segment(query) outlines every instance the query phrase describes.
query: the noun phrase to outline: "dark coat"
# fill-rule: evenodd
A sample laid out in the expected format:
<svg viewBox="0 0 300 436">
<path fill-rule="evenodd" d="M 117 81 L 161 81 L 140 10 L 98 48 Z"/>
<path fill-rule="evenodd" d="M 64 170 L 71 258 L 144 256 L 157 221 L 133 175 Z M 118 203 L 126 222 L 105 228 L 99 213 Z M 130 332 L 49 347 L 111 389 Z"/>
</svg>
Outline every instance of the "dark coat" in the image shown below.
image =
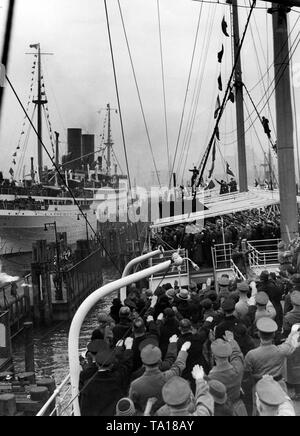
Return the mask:
<svg viewBox="0 0 300 436">
<path fill-rule="evenodd" d="M 126 350 L 121 361 L 115 366 L 113 370 L 109 371 L 98 372 L 94 379 L 88 384 L 86 386 L 82 392 L 80 398 L 80 407 L 82 416 L 114 416 L 117 402 L 126 394 L 123 381 L 128 379 L 129 373 L 132 367 L 132 350 Z"/>
<path fill-rule="evenodd" d="M 124 339 L 125 339 L 130 336 L 131 336 L 132 330 L 132 321 L 128 318 L 120 318 L 120 323 L 116 325 L 113 329 L 113 345 L 115 346 L 119 340 Z"/>
</svg>

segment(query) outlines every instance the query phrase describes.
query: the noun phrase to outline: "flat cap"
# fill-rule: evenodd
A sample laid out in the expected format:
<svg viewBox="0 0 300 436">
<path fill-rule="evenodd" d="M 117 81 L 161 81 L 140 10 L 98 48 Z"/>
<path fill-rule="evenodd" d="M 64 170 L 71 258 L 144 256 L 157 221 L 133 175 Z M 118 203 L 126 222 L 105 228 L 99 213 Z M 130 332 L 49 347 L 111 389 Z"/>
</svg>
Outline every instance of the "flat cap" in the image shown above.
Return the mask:
<svg viewBox="0 0 300 436">
<path fill-rule="evenodd" d="M 229 297 L 225 299 L 222 304 L 221 307 L 225 312 L 229 312 L 234 311 L 235 307 L 235 301 L 231 298 Z"/>
<path fill-rule="evenodd" d="M 103 311 L 99 313 L 98 316 L 98 321 L 99 323 L 104 322 L 108 323 L 110 320 L 109 316 L 104 312 Z"/>
<path fill-rule="evenodd" d="M 226 277 L 221 277 L 218 282 L 219 286 L 229 286 L 230 282 L 230 280 Z"/>
<path fill-rule="evenodd" d="M 155 347 L 158 347 L 159 343 L 157 336 L 149 336 L 141 342 L 139 346 L 139 350 L 142 351 L 146 346 L 151 345 Z"/>
<path fill-rule="evenodd" d="M 178 376 L 174 376 L 166 382 L 162 389 L 162 396 L 165 403 L 170 406 L 178 406 L 185 403 L 191 396 L 191 389 L 189 383 L 184 379 Z"/>
<path fill-rule="evenodd" d="M 249 284 L 245 281 L 244 281 L 240 283 L 238 283 L 237 288 L 238 291 L 247 293 L 248 291 L 249 293 L 250 288 Z"/>
<path fill-rule="evenodd" d="M 114 351 L 109 349 L 109 348 L 99 350 L 98 353 L 96 355 L 96 362 L 104 367 L 109 366 L 113 363 L 115 362 L 115 355 Z"/>
<path fill-rule="evenodd" d="M 93 354 L 97 354 L 100 350 L 105 349 L 109 349 L 109 347 L 107 343 L 104 339 L 98 339 L 91 341 L 87 346 L 87 351 Z"/>
<path fill-rule="evenodd" d="M 261 305 L 264 306 L 268 304 L 269 300 L 269 299 L 268 295 L 264 292 L 258 292 L 255 296 L 255 300 L 257 305 Z"/>
<path fill-rule="evenodd" d="M 123 306 L 125 307 L 121 307 L 119 311 L 119 316 L 122 317 L 129 317 L 131 313 L 131 311 L 129 307 L 127 306 Z"/>
<path fill-rule="evenodd" d="M 222 339 L 216 339 L 211 345 L 211 350 L 214 356 L 221 357 L 227 357 L 231 356 L 232 352 L 232 348 L 229 342 L 225 341 Z"/>
<path fill-rule="evenodd" d="M 179 327 L 184 330 L 189 330 L 192 326 L 191 321 L 188 319 L 182 319 L 179 324 Z"/>
<path fill-rule="evenodd" d="M 212 396 L 213 396 L 215 403 L 220 404 L 225 404 L 227 400 L 227 390 L 224 384 L 221 382 L 217 380 L 210 380 L 208 383 L 209 387 L 209 391 Z"/>
<path fill-rule="evenodd" d="M 274 380 L 271 376 L 267 376 L 258 381 L 256 387 L 256 391 L 259 398 L 262 402 L 270 406 L 278 406 L 286 401 L 286 397 L 287 397 L 285 393 L 279 384 L 279 383 Z"/>
<path fill-rule="evenodd" d="M 292 292 L 291 296 L 291 300 L 292 304 L 296 306 L 300 306 L 300 293 L 299 291 L 295 291 L 293 292 Z"/>
<path fill-rule="evenodd" d="M 260 276 L 260 280 L 265 281 L 267 281 L 269 277 L 269 272 L 266 270 L 265 270 L 261 272 Z"/>
<path fill-rule="evenodd" d="M 261 332 L 266 333 L 273 333 L 277 331 L 278 330 L 278 326 L 276 322 L 270 318 L 264 317 L 258 320 L 256 325 L 258 330 Z"/>
<path fill-rule="evenodd" d="M 147 365 L 154 365 L 160 361 L 162 357 L 162 355 L 161 351 L 158 347 L 151 344 L 148 344 L 143 348 L 141 352 L 141 356 L 140 356 L 143 363 Z"/>
</svg>

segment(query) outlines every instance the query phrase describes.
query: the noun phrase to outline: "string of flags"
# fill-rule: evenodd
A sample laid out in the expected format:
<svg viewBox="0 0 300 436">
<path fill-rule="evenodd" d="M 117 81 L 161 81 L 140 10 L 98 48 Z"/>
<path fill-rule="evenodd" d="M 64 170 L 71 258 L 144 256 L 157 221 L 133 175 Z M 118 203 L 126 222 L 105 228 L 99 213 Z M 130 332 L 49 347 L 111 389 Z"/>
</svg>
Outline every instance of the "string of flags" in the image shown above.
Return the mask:
<svg viewBox="0 0 300 436">
<path fill-rule="evenodd" d="M 25 115 L 23 119 L 22 127 L 20 135 L 16 149 L 12 156 L 12 166 L 9 171 L 9 172 L 13 178 L 15 173 L 15 172 L 19 173 L 19 168 L 16 169 L 16 172 L 14 167 L 18 166 L 17 165 L 18 153 L 21 149 L 21 143 L 25 134 L 25 130 L 27 121 L 27 116 Z M 34 84 L 36 69 L 37 62 L 35 60 L 32 65 L 31 74 L 30 89 L 26 106 L 25 107 L 26 112 L 28 115 L 28 113 L 33 96 L 33 92 Z"/>
</svg>

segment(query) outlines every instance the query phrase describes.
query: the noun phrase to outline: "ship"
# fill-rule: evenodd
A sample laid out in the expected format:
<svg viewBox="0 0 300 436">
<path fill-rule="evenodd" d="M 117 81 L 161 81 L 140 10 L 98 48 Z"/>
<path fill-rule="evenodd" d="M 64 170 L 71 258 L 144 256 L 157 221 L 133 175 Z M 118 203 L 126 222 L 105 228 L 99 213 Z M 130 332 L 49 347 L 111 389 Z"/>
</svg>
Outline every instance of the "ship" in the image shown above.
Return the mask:
<svg viewBox="0 0 300 436">
<path fill-rule="evenodd" d="M 37 69 L 37 97 L 33 98 L 34 109 L 37 113 L 37 166 L 31 156 L 30 173 L 26 173 L 24 164 L 22 179 L 18 181 L 22 168 L 19 166 L 26 163 L 26 140 L 24 141 L 26 122 L 25 117 L 20 140 L 12 158 L 12 164 L 9 171 L 10 179 L 4 179 L 2 171 L 0 175 L 0 255 L 11 255 L 27 253 L 31 252 L 33 243 L 38 240 L 46 240 L 50 243 L 57 242 L 58 235 L 66 232 L 70 247 L 75 246 L 78 240 L 97 237 L 99 216 L 98 208 L 101 203 L 115 201 L 115 191 L 120 198 L 127 196 L 127 176 L 118 173 L 118 166 L 113 146 L 111 131 L 111 108 L 108 103 L 105 109 L 106 114 L 103 126 L 107 125 L 107 136 L 102 135 L 96 151 L 95 134 L 84 134 L 81 128 L 67 128 L 67 154 L 63 156 L 61 164 L 59 154 L 61 143 L 59 139 L 59 133 L 53 131 L 51 123 L 41 61 L 42 54 L 40 44 L 31 44 L 31 48 L 35 49 L 32 73 Z M 43 124 L 47 125 L 53 152 L 53 159 L 56 169 L 50 169 L 43 165 Z M 46 231 L 52 223 L 54 231 Z M 33 93 L 33 78 L 30 86 Z M 41 117 L 44 111 L 45 120 Z M 28 128 L 33 127 L 29 124 Z"/>
</svg>

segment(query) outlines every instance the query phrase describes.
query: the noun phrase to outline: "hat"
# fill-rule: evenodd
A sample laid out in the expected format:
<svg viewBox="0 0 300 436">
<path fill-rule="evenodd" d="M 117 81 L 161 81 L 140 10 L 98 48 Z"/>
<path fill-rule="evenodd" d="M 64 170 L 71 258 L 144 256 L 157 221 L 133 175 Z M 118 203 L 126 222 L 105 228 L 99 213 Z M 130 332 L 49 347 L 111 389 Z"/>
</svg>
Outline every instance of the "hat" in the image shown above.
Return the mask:
<svg viewBox="0 0 300 436">
<path fill-rule="evenodd" d="M 220 404 L 225 404 L 227 400 L 227 390 L 224 384 L 217 380 L 210 380 L 208 383 L 209 387 L 209 391 L 212 396 L 213 396 L 214 400 L 215 403 Z"/>
<path fill-rule="evenodd" d="M 109 316 L 104 312 L 103 311 L 99 313 L 98 316 L 98 323 L 104 322 L 102 323 L 108 323 L 110 320 Z"/>
<path fill-rule="evenodd" d="M 212 308 L 213 304 L 211 300 L 207 298 L 203 299 L 200 303 L 200 305 L 206 310 L 208 310 Z"/>
<path fill-rule="evenodd" d="M 130 307 L 128 308 L 137 309 L 137 307 L 135 303 L 135 302 L 128 298 L 124 300 L 124 305 Z"/>
<path fill-rule="evenodd" d="M 162 356 L 161 350 L 158 347 L 151 344 L 147 344 L 142 350 L 140 356 L 143 363 L 147 365 L 154 365 L 156 364 L 161 360 Z"/>
<path fill-rule="evenodd" d="M 267 333 L 273 333 L 277 331 L 278 330 L 278 326 L 276 322 L 270 318 L 264 317 L 258 320 L 256 324 L 257 328 L 260 332 Z"/>
<path fill-rule="evenodd" d="M 295 291 L 293 292 L 292 292 L 291 296 L 291 300 L 292 304 L 296 306 L 300 306 L 300 293 L 299 291 Z"/>
<path fill-rule="evenodd" d="M 144 333 L 146 330 L 144 322 L 142 318 L 138 318 L 134 320 L 133 325 L 133 329 L 135 333 Z"/>
<path fill-rule="evenodd" d="M 129 398 L 123 398 L 119 400 L 116 406 L 116 416 L 134 416 L 136 412 L 135 407 L 133 401 Z"/>
<path fill-rule="evenodd" d="M 182 319 L 179 324 L 179 327 L 183 330 L 189 330 L 192 326 L 191 321 L 188 319 Z"/>
<path fill-rule="evenodd" d="M 262 402 L 270 406 L 278 406 L 286 401 L 286 394 L 278 383 L 270 376 L 267 377 L 263 377 L 256 385 L 256 391 L 259 398 Z"/>
<path fill-rule="evenodd" d="M 155 336 L 150 336 L 145 339 L 139 344 L 139 350 L 142 351 L 143 349 L 144 348 L 149 345 L 154 345 L 152 346 L 158 347 L 159 343 L 158 338 Z"/>
<path fill-rule="evenodd" d="M 186 301 L 190 299 L 190 296 L 189 291 L 185 289 L 181 289 L 179 293 L 177 294 L 177 298 L 178 298 L 182 300 Z"/>
<path fill-rule="evenodd" d="M 265 270 L 261 272 L 260 276 L 260 280 L 263 281 L 267 281 L 269 277 L 269 272 L 266 270 Z"/>
<path fill-rule="evenodd" d="M 162 389 L 162 396 L 165 403 L 170 406 L 178 406 L 183 404 L 187 402 L 187 401 L 191 396 L 191 389 L 188 381 L 178 376 L 174 376 L 168 380 L 165 384 Z"/>
<path fill-rule="evenodd" d="M 197 284 L 195 282 L 191 282 L 189 286 L 190 289 L 192 290 L 197 289 Z"/>
<path fill-rule="evenodd" d="M 300 274 L 293 274 L 291 278 L 292 283 L 295 284 L 299 284 L 300 282 Z"/>
<path fill-rule="evenodd" d="M 164 311 L 164 316 L 167 318 L 174 318 L 175 316 L 175 312 L 170 308 L 166 308 Z"/>
<path fill-rule="evenodd" d="M 269 299 L 268 295 L 264 292 L 258 292 L 255 296 L 255 300 L 257 305 L 259 305 L 264 306 L 268 304 L 269 300 Z"/>
<path fill-rule="evenodd" d="M 233 299 L 231 298 L 226 298 L 223 302 L 221 306 L 224 312 L 229 312 L 234 311 L 235 307 L 235 303 Z"/>
<path fill-rule="evenodd" d="M 173 298 L 177 295 L 174 289 L 170 289 L 166 291 L 166 296 L 170 299 L 175 299 Z"/>
<path fill-rule="evenodd" d="M 145 293 L 147 297 L 151 297 L 153 295 L 153 291 L 152 293 L 151 289 L 147 289 L 145 292 Z"/>
<path fill-rule="evenodd" d="M 248 283 L 246 281 L 242 281 L 244 282 L 238 283 L 237 288 L 238 291 L 243 292 L 247 292 L 245 293 L 249 292 L 250 288 Z"/>
<path fill-rule="evenodd" d="M 216 339 L 211 345 L 211 350 L 214 356 L 219 357 L 227 357 L 231 356 L 232 352 L 232 348 L 230 344 L 226 341 L 222 339 Z"/>
<path fill-rule="evenodd" d="M 218 282 L 219 286 L 229 286 L 230 282 L 230 280 L 226 277 L 221 277 Z"/>
<path fill-rule="evenodd" d="M 104 349 L 100 349 L 96 355 L 96 362 L 104 367 L 109 366 L 113 363 L 115 362 L 115 355 L 114 351 L 113 351 L 108 348 L 102 348 Z"/>
<path fill-rule="evenodd" d="M 130 308 L 127 306 L 123 307 L 121 307 L 119 311 L 119 317 L 129 317 L 131 313 Z"/>
<path fill-rule="evenodd" d="M 95 339 L 97 340 L 92 340 L 87 346 L 87 351 L 93 354 L 97 354 L 100 350 L 104 349 L 108 349 L 109 347 L 107 343 L 104 339 Z"/>
</svg>

